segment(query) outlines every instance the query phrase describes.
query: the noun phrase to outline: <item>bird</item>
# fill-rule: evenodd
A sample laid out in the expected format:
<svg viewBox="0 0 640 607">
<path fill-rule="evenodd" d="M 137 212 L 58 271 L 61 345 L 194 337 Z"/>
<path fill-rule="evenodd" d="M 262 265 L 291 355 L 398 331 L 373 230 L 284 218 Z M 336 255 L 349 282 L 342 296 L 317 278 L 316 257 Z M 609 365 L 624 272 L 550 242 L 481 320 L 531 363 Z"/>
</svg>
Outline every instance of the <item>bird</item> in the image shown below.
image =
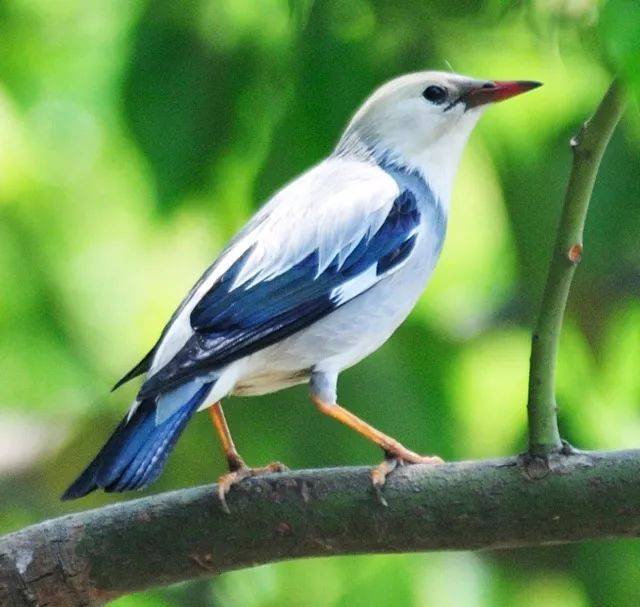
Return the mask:
<svg viewBox="0 0 640 607">
<path fill-rule="evenodd" d="M 222 400 L 231 395 L 256 396 L 308 382 L 310 399 L 319 412 L 339 421 L 382 448 L 385 459 L 371 470 L 372 485 L 379 490 L 398 464 L 442 463 L 439 457 L 419 455 L 361 419 L 337 402 L 337 376 L 381 347 L 407 317 L 427 285 L 443 247 L 453 182 L 465 144 L 483 112 L 492 104 L 541 86 L 540 82 L 483 80 L 452 73 L 424 71 L 400 76 L 380 86 L 354 114 L 330 155 L 283 187 L 253 216 L 200 278 L 176 310 L 150 352 L 114 386 L 114 390 L 135 377 L 145 376 L 134 403 L 99 453 L 63 494 L 62 500 L 80 498 L 97 489 L 114 492 L 143 489 L 157 479 L 183 429 L 197 411 L 208 409 L 229 469 L 218 481 L 218 495 L 226 511 L 226 495 L 234 485 L 249 477 L 286 470 L 279 461 L 256 469 L 248 466 L 236 448 L 222 408 Z"/>
</svg>

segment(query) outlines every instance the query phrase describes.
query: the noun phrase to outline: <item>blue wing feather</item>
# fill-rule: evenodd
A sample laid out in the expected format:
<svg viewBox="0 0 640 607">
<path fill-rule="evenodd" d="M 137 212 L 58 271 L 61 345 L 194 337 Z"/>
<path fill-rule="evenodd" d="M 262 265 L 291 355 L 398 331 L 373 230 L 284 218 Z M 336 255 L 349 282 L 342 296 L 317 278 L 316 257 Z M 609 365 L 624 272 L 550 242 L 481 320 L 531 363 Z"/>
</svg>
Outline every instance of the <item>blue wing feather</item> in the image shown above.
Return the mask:
<svg viewBox="0 0 640 607">
<path fill-rule="evenodd" d="M 381 277 L 405 261 L 415 246 L 420 215 L 415 195 L 407 188 L 395 199 L 385 220 L 374 234 L 367 233 L 354 247 L 352 243 L 344 243 L 352 250 L 342 258 L 340 251 L 320 273 L 320 255 L 317 249 L 282 273 L 270 279 L 244 285 L 234 285 L 251 253 L 251 248 L 231 266 L 193 308 L 190 318 L 194 334 L 168 364 L 148 379 L 143 386 L 138 398 L 144 399 L 181 384 L 194 376 L 219 367 L 264 348 L 293 334 L 325 316 L 347 301 L 337 297 L 340 287 L 350 280 L 375 267 L 377 276 Z"/>
</svg>

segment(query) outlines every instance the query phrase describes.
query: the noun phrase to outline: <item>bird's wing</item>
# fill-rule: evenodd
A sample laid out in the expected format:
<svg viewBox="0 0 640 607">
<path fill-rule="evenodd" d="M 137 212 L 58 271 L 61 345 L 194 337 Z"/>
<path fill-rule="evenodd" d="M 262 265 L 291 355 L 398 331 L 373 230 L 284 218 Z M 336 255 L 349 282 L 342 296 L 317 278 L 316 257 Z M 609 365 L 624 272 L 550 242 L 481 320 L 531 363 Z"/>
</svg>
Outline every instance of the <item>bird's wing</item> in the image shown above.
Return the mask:
<svg viewBox="0 0 640 607">
<path fill-rule="evenodd" d="M 191 294 L 192 301 L 183 305 L 183 326 L 178 329 L 180 346 L 157 371 L 152 370 L 141 390 L 139 398 L 151 397 L 266 347 L 306 327 L 367 290 L 403 263 L 409 256 L 418 237 L 420 214 L 416 199 L 410 189 L 402 190 L 393 178 L 375 165 L 335 159 L 326 161 L 285 188 L 264 208 L 226 251 L 213 268 L 213 277 L 205 278 Z M 172 326 L 164 338 L 171 337 Z"/>
</svg>

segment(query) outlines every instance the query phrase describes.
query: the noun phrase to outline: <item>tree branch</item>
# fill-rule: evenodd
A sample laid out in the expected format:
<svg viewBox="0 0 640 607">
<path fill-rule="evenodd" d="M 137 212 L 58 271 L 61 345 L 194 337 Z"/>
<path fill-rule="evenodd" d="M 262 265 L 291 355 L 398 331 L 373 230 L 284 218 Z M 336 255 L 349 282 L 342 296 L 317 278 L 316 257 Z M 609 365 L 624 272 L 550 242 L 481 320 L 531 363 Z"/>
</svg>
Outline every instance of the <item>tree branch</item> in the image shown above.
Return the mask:
<svg viewBox="0 0 640 607">
<path fill-rule="evenodd" d="M 588 207 L 600 162 L 612 134 L 622 114 L 624 107 L 623 95 L 618 84 L 614 81 L 593 117 L 584 124 L 578 135 L 571 140 L 573 155 L 573 164 L 570 178 L 566 192 L 554 250 L 550 264 L 539 315 L 532 337 L 529 383 L 528 416 L 529 440 L 529 453 L 534 456 L 541 456 L 560 451 L 562 447 L 557 421 L 557 407 L 555 399 L 555 373 L 558 345 L 568 294 L 576 266 L 580 262 L 583 250 L 582 237 Z"/>
<path fill-rule="evenodd" d="M 640 535 L 640 451 L 551 455 L 544 477 L 529 476 L 529 468 L 516 458 L 477 462 L 452 463 L 434 467 L 419 465 L 402 468 L 389 478 L 384 490 L 389 506 L 384 508 L 373 496 L 369 467 L 301 471 L 251 479 L 232 490 L 229 499 L 231 514 L 224 514 L 213 486 L 186 489 L 70 515 L 39 524 L 0 539 L 0 604 L 16 607 L 94 605 L 133 591 L 290 558 L 361 553 L 388 553 L 452 549 L 488 549 L 540 545 L 609 537 Z"/>
</svg>

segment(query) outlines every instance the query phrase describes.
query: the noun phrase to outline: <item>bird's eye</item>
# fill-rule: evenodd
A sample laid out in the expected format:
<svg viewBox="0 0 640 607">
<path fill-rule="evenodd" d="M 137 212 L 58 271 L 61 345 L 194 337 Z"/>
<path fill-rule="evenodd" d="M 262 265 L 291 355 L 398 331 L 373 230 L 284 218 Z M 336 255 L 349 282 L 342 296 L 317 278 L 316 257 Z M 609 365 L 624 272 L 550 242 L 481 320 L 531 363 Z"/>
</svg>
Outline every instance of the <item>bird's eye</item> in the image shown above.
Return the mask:
<svg viewBox="0 0 640 607">
<path fill-rule="evenodd" d="M 436 85 L 431 85 L 425 89 L 423 93 L 423 97 L 427 100 L 437 105 L 441 104 L 445 102 L 447 98 L 447 91 L 444 87 Z"/>
</svg>

